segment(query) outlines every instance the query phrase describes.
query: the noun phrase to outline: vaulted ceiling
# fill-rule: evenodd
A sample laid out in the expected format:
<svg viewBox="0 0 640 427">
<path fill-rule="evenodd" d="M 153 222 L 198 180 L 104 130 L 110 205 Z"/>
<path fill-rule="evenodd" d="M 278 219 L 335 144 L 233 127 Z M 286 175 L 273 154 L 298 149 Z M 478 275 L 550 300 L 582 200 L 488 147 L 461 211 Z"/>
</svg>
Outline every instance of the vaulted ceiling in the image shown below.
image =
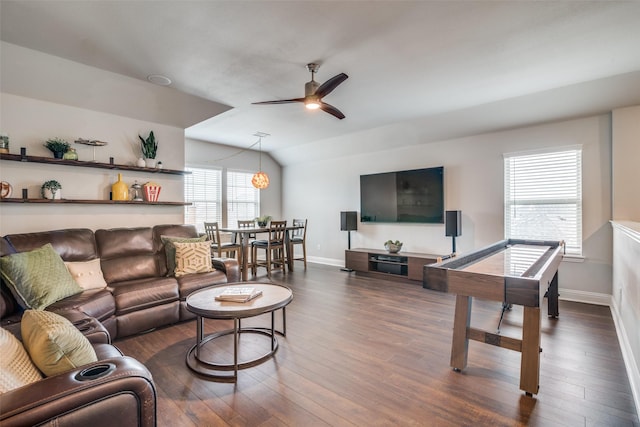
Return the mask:
<svg viewBox="0 0 640 427">
<path fill-rule="evenodd" d="M 256 130 L 273 135 L 263 141 L 262 148 L 283 164 L 310 158 L 326 140 L 396 124 L 421 127 L 425 142 L 604 112 L 616 107 L 640 104 L 640 2 L 616 1 L 196 1 L 1 1 L 1 40 L 144 81 L 151 73 L 168 76 L 174 89 L 233 108 L 185 130 L 188 137 L 240 147 L 253 145 Z M 252 102 L 302 97 L 310 76 L 305 67 L 310 61 L 321 64 L 316 78 L 320 83 L 343 71 L 350 77 L 324 99 L 347 115 L 343 121 L 321 111 L 306 111 L 302 104 L 256 105 Z"/>
</svg>

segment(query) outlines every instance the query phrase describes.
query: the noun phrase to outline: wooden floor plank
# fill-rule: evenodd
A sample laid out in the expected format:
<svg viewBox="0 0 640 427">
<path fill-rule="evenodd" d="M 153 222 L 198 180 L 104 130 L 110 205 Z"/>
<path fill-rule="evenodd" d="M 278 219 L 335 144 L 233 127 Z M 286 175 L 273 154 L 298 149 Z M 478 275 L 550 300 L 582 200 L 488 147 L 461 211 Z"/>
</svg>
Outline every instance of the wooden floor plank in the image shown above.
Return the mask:
<svg viewBox="0 0 640 427">
<path fill-rule="evenodd" d="M 425 289 L 419 285 L 358 276 L 333 267 L 309 263 L 307 271 L 297 265 L 294 273 L 273 273 L 273 280 L 291 287 L 295 298 L 287 308 L 287 337 L 279 337 L 280 346 L 274 357 L 260 365 L 240 371 L 237 384 L 215 382 L 195 375 L 185 366 L 185 354 L 195 341 L 195 321 L 190 321 L 114 342 L 123 352 L 143 362 L 153 374 L 158 392 L 158 425 L 163 426 L 482 426 L 640 426 L 610 311 L 607 307 L 561 301 L 559 319 L 549 319 L 543 309 L 539 393 L 529 398 L 519 389 L 520 353 L 470 341 L 467 369 L 457 374 L 449 367 L 455 296 Z M 497 329 L 501 306 L 495 302 L 474 300 L 470 325 L 491 331 Z M 506 313 L 500 331 L 502 335 L 521 338 L 522 308 L 515 307 Z M 228 321 L 205 321 L 205 332 L 210 333 L 230 328 Z M 244 326 L 269 324 L 269 317 L 242 320 Z M 276 327 L 281 327 L 280 317 L 276 316 Z M 221 352 L 215 356 L 225 357 L 229 352 Z"/>
</svg>

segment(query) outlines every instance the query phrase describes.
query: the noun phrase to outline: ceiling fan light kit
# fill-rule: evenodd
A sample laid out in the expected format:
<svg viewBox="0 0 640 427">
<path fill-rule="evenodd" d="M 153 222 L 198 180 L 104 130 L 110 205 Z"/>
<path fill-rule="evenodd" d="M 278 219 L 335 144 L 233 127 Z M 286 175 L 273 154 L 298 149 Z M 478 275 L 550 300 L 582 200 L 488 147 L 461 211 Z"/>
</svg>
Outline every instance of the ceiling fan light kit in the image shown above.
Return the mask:
<svg viewBox="0 0 640 427">
<path fill-rule="evenodd" d="M 273 101 L 257 102 L 252 104 L 258 105 L 291 103 L 298 102 L 304 103 L 306 108 L 312 110 L 320 109 L 330 114 L 339 119 L 344 119 L 345 115 L 335 107 L 322 101 L 322 98 L 331 93 L 334 89 L 349 77 L 343 72 L 331 78 L 321 85 L 315 81 L 314 76 L 320 66 L 315 63 L 310 63 L 306 65 L 308 70 L 311 74 L 311 80 L 305 84 L 305 97 Z"/>
</svg>

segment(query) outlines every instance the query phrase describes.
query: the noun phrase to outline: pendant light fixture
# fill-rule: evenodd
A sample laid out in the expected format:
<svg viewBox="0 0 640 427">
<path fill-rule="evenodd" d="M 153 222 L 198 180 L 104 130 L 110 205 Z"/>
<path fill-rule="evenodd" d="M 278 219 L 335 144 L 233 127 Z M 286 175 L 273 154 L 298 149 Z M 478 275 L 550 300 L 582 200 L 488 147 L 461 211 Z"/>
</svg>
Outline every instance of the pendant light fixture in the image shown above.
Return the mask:
<svg viewBox="0 0 640 427">
<path fill-rule="evenodd" d="M 266 189 L 269 185 L 269 178 L 267 174 L 262 171 L 261 164 L 261 141 L 263 137 L 269 136 L 269 134 L 261 132 L 257 132 L 257 133 L 253 135 L 260 137 L 258 142 L 259 146 L 259 171 L 254 174 L 251 181 L 253 186 L 258 189 Z"/>
</svg>

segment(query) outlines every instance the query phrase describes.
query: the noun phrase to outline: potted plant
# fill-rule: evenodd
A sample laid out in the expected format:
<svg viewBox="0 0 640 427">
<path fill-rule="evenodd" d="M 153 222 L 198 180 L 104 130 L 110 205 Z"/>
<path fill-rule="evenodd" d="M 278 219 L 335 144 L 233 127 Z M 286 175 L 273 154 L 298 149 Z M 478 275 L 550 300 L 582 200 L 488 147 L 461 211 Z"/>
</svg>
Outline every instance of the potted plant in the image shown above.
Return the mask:
<svg viewBox="0 0 640 427">
<path fill-rule="evenodd" d="M 139 135 L 141 143 L 141 150 L 146 163 L 147 167 L 155 167 L 155 161 L 158 145 L 152 130 L 149 135 L 146 139 Z"/>
<path fill-rule="evenodd" d="M 391 240 L 387 240 L 384 244 L 385 250 L 386 250 L 391 253 L 396 253 L 400 251 L 402 247 L 403 243 L 397 240 L 395 241 Z"/>
<path fill-rule="evenodd" d="M 59 138 L 51 138 L 53 139 L 48 139 L 44 145 L 54 154 L 54 158 L 62 159 L 64 154 L 70 147 L 69 143 L 63 139 Z"/>
<path fill-rule="evenodd" d="M 57 199 L 61 199 L 61 191 L 62 186 L 58 181 L 54 180 L 49 180 L 42 184 L 41 189 L 41 194 L 43 198 L 52 200 Z"/>
<path fill-rule="evenodd" d="M 255 219 L 259 227 L 266 227 L 268 223 L 272 218 L 272 217 L 268 215 L 264 215 L 256 218 Z"/>
</svg>

